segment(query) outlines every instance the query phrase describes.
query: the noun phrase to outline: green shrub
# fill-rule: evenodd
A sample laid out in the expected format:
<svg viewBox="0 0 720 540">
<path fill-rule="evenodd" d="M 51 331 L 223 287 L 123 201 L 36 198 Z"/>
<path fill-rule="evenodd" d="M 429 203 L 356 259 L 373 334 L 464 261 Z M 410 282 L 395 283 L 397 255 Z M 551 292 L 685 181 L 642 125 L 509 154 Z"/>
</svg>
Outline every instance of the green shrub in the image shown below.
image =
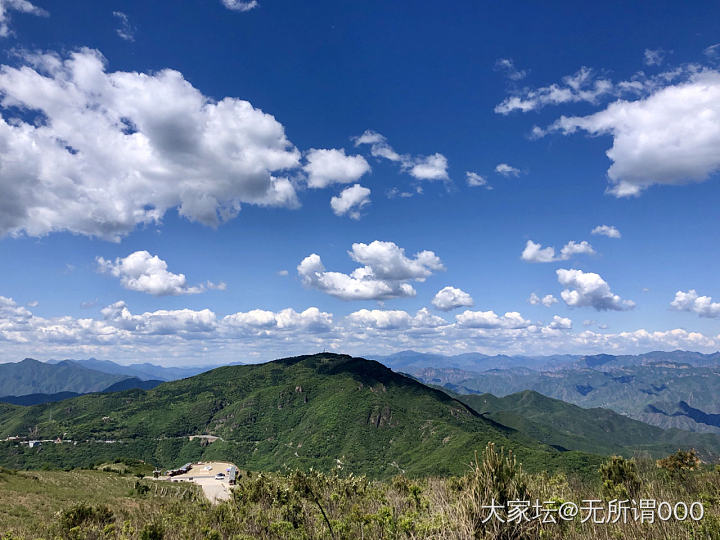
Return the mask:
<svg viewBox="0 0 720 540">
<path fill-rule="evenodd" d="M 640 488 L 641 482 L 638 474 L 636 462 L 632 459 L 628 460 L 620 456 L 612 456 L 609 460 L 602 464 L 599 470 L 602 480 L 603 494 L 607 497 L 613 499 L 630 499 L 636 496 Z"/>
<path fill-rule="evenodd" d="M 510 450 L 505 454 L 503 447 L 498 451 L 493 443 L 488 443 L 483 453 L 481 462 L 476 457 L 470 471 L 466 476 L 464 489 L 460 499 L 467 533 L 475 537 L 501 539 L 512 539 L 525 537 L 528 528 L 534 525 L 524 522 L 510 523 L 502 522 L 498 519 L 486 519 L 490 510 L 486 506 L 493 504 L 504 507 L 496 512 L 504 522 L 507 517 L 507 501 L 529 501 L 528 478 Z"/>
<path fill-rule="evenodd" d="M 693 471 L 698 469 L 701 462 L 695 450 L 692 449 L 687 451 L 679 450 L 675 453 L 656 461 L 657 467 L 665 470 L 674 475 L 683 476 L 689 471 Z"/>
<path fill-rule="evenodd" d="M 165 533 L 164 528 L 161 524 L 153 522 L 145 525 L 142 530 L 140 534 L 140 540 L 162 540 Z"/>
<path fill-rule="evenodd" d="M 63 528 L 68 530 L 85 525 L 91 524 L 104 526 L 113 522 L 115 518 L 112 511 L 106 505 L 99 505 L 95 507 L 82 503 L 80 503 L 62 512 L 60 516 L 60 523 Z"/>
</svg>

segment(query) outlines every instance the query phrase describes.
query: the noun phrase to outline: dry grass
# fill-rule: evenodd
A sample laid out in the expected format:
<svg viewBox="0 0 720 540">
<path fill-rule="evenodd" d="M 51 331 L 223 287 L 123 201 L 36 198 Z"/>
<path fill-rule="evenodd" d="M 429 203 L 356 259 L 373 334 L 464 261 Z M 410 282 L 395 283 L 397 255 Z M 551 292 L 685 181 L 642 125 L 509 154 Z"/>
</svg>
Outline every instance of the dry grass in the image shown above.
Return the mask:
<svg viewBox="0 0 720 540">
<path fill-rule="evenodd" d="M 527 523 L 509 526 L 493 521 L 483 524 L 484 506 L 493 498 L 499 501 L 522 499 L 561 502 L 601 498 L 604 489 L 624 489 L 615 485 L 603 487 L 601 479 L 587 480 L 572 477 L 525 474 L 512 457 L 489 447 L 461 478 L 428 478 L 414 481 L 401 475 L 388 482 L 372 482 L 362 477 L 336 477 L 315 472 L 281 475 L 243 474 L 232 500 L 214 506 L 207 503 L 194 485 L 140 481 L 150 489 L 138 488 L 135 477 L 96 471 L 42 472 L 0 472 L 0 530 L 11 538 L 143 539 L 162 538 L 169 540 L 191 539 L 312 538 L 508 539 L 570 539 L 717 540 L 720 536 L 720 472 L 708 467 L 671 474 L 649 461 L 641 461 L 631 467 L 625 464 L 617 470 L 636 471 L 639 483 L 635 497 L 671 501 L 703 501 L 706 515 L 701 522 L 673 521 L 644 524 L 634 522 L 598 525 L 576 521 L 556 524 Z M 101 511 L 104 504 L 111 512 L 110 519 Z"/>
</svg>

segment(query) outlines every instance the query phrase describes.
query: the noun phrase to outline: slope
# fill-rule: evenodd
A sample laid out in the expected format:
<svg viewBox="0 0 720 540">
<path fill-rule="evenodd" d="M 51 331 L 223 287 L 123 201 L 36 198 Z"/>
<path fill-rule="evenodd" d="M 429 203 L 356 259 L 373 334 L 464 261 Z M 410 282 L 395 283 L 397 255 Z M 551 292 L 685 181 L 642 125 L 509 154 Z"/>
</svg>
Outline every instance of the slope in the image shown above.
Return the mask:
<svg viewBox="0 0 720 540">
<path fill-rule="evenodd" d="M 607 409 L 599 408 L 586 409 L 527 390 L 500 398 L 490 394 L 474 395 L 460 395 L 456 397 L 487 417 L 518 430 L 549 445 L 559 448 L 607 454 L 618 454 L 629 456 L 639 453 L 646 453 L 653 457 L 665 456 L 679 449 L 695 448 L 707 461 L 717 461 L 720 457 L 720 435 L 695 433 L 674 429 L 665 430 L 624 416 Z"/>
<path fill-rule="evenodd" d="M 29 394 L 53 394 L 61 392 L 68 392 L 83 393 L 100 391 L 127 377 L 121 375 L 109 374 L 94 370 L 66 361 L 55 364 L 44 363 L 27 357 L 22 362 L 0 364 L 0 395 L 17 396 Z"/>
<path fill-rule="evenodd" d="M 412 475 L 463 473 L 473 454 L 491 440 L 514 451 L 530 470 L 596 466 L 597 458 L 558 452 L 491 420 L 480 417 L 475 411 L 444 393 L 396 373 L 378 363 L 344 355 L 324 354 L 279 360 L 264 364 L 220 368 L 188 379 L 163 384 L 152 390 L 88 395 L 56 404 L 46 404 L 24 409 L 0 409 L 0 438 L 34 429 L 45 439 L 64 435 L 75 441 L 110 440 L 113 444 L 57 445 L 45 448 L 44 460 L 54 456 L 55 464 L 76 463 L 72 458 L 82 452 L 86 459 L 110 458 L 111 454 L 143 458 L 165 466 L 184 460 L 224 458 L 244 467 L 259 470 L 280 470 L 286 467 L 340 468 L 347 471 L 385 477 L 404 471 Z M 38 454 L 11 452 L 0 447 L 0 462 L 17 465 L 39 464 Z M 221 437 L 213 443 L 188 439 L 188 435 L 205 434 Z"/>
</svg>

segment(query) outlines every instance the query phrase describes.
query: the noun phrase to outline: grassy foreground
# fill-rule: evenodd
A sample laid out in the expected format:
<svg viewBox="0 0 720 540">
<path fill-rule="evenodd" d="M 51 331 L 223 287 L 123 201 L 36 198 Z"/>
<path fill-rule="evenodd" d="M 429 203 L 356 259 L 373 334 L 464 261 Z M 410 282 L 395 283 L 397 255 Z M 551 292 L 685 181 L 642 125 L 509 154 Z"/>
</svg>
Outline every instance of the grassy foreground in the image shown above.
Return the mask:
<svg viewBox="0 0 720 540">
<path fill-rule="evenodd" d="M 490 444 L 462 477 L 411 479 L 400 475 L 388 481 L 372 481 L 364 477 L 329 475 L 313 471 L 282 474 L 243 473 L 230 501 L 211 506 L 194 485 L 138 480 L 132 467 L 108 465 L 105 470 L 43 471 L 0 471 L 0 539 L 169 539 L 332 538 L 376 538 L 613 539 L 720 539 L 720 471 L 699 465 L 693 457 L 682 453 L 656 466 L 655 462 L 610 458 L 593 479 L 541 474 L 526 475 L 514 459 Z M 504 523 L 496 519 L 485 520 L 489 503 L 539 499 L 554 516 L 565 501 L 625 499 L 704 503 L 704 517 L 700 520 L 641 522 L 581 523 L 579 516 L 573 520 L 543 523 L 540 518 L 509 523 L 507 510 L 497 510 Z"/>
</svg>

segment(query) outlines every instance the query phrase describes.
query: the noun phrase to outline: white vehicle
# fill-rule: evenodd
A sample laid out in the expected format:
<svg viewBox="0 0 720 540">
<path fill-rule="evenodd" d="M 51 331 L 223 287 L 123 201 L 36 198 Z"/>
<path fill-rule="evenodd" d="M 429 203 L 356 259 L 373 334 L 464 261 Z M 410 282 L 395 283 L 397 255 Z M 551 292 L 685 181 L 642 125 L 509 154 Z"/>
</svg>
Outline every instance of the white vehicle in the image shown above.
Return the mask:
<svg viewBox="0 0 720 540">
<path fill-rule="evenodd" d="M 217 473 L 215 477 L 216 480 L 224 480 L 225 478 L 225 474 L 221 472 L 219 473 Z"/>
</svg>

